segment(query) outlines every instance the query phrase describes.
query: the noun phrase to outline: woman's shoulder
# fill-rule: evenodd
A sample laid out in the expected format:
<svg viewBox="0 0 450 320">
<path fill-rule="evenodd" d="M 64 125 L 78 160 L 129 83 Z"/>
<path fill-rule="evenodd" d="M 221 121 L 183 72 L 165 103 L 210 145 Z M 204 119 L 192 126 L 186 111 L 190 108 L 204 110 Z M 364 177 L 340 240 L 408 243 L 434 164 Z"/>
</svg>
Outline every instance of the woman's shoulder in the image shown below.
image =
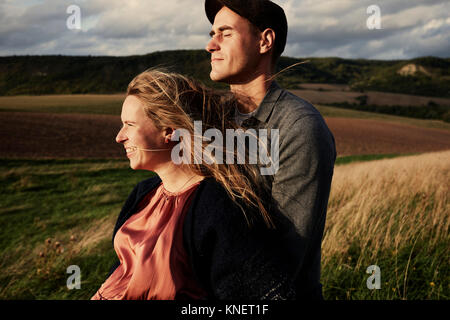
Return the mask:
<svg viewBox="0 0 450 320">
<path fill-rule="evenodd" d="M 226 210 L 228 211 L 237 209 L 239 207 L 236 202 L 232 199 L 230 195 L 226 190 L 224 186 L 213 178 L 207 176 L 200 184 L 197 191 L 195 202 L 203 209 L 211 210 L 216 211 L 221 211 Z"/>
<path fill-rule="evenodd" d="M 190 215 L 191 223 L 200 224 L 215 229 L 222 229 L 232 225 L 232 230 L 237 226 L 241 226 L 243 231 L 247 230 L 250 225 L 253 230 L 261 230 L 266 231 L 267 227 L 266 223 L 259 209 L 248 205 L 237 195 L 236 200 L 232 199 L 224 186 L 213 178 L 205 178 L 201 183 L 194 198 L 190 208 Z M 265 199 L 265 204 L 273 224 L 278 231 L 284 233 L 295 233 L 295 227 L 291 221 L 283 215 L 276 204 L 273 199 Z M 265 195 L 269 197 L 272 195 Z"/>
<path fill-rule="evenodd" d="M 262 217 L 255 209 L 248 206 L 238 195 L 233 199 L 224 186 L 213 178 L 206 178 L 200 183 L 195 196 L 191 204 L 188 216 L 192 223 L 210 229 L 223 229 L 231 226 L 234 228 L 240 226 L 245 229 L 248 227 L 249 219 L 254 223 L 259 224 L 262 222 Z"/>
<path fill-rule="evenodd" d="M 226 198 L 226 199 L 230 198 L 231 201 L 231 199 L 228 194 L 223 185 L 220 183 L 215 179 L 211 177 L 206 177 L 206 178 L 202 180 L 199 186 L 199 191 L 203 197 L 207 196 L 213 198 L 211 199 L 220 198 Z"/>
</svg>

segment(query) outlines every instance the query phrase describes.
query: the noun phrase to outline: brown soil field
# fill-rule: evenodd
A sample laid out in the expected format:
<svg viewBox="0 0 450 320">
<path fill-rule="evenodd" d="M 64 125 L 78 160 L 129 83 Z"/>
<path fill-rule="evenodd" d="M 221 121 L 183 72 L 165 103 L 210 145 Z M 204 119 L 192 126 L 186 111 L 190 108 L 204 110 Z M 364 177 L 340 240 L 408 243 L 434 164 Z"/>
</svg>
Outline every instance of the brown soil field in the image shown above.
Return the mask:
<svg viewBox="0 0 450 320">
<path fill-rule="evenodd" d="M 123 158 L 125 154 L 122 147 L 115 142 L 115 136 L 121 124 L 120 117 L 109 115 L 56 114 L 47 113 L 15 112 L 0 112 L 0 120 L 4 125 L 0 126 L 0 158 Z"/>
<path fill-rule="evenodd" d="M 20 112 L 0 112 L 0 158 L 119 158 L 126 159 L 123 148 L 115 142 L 115 136 L 121 124 L 119 116 L 105 115 L 60 114 Z M 418 153 L 450 149 L 450 131 L 446 130 L 417 127 L 405 124 L 400 124 L 368 119 L 342 118 L 326 118 L 326 122 L 333 133 L 336 141 L 338 156 L 366 154 L 395 154 Z"/>
<path fill-rule="evenodd" d="M 450 131 L 446 130 L 418 127 L 406 124 L 387 122 L 378 120 L 366 119 L 342 118 L 325 118 L 326 122 L 333 134 L 335 138 L 338 156 L 342 156 L 368 154 L 403 154 L 429 152 L 450 149 Z"/>
<path fill-rule="evenodd" d="M 358 103 L 356 97 L 364 95 L 368 96 L 367 104 L 380 105 L 418 106 L 426 106 L 431 101 L 439 105 L 450 106 L 450 99 L 446 98 L 441 98 L 420 96 L 370 91 L 362 93 L 361 92 L 349 91 L 348 87 L 344 85 L 320 84 L 300 84 L 300 87 L 305 88 L 305 90 L 289 90 L 294 94 L 314 104 L 319 104 L 342 103 L 346 102 L 351 103 Z M 318 91 L 319 87 L 324 91 Z"/>
</svg>

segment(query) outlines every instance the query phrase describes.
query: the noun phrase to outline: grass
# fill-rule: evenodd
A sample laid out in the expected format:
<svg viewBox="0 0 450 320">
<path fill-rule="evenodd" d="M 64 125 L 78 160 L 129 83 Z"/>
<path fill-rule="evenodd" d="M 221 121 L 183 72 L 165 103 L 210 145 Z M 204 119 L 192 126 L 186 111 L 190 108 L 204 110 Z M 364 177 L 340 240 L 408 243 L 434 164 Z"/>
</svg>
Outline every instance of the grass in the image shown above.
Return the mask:
<svg viewBox="0 0 450 320">
<path fill-rule="evenodd" d="M 448 193 L 448 182 L 450 178 L 450 151 L 445 151 L 399 158 L 349 164 L 336 167 L 333 178 L 322 250 L 323 277 L 325 296 L 331 299 L 450 299 L 449 237 L 450 217 L 450 207 Z M 381 268 L 382 290 L 368 290 L 365 281 L 370 275 L 366 274 L 366 269 L 371 265 L 377 265 Z"/>
<path fill-rule="evenodd" d="M 449 299 L 450 275 L 448 245 L 449 212 L 448 189 L 450 151 L 377 160 L 380 156 L 344 157 L 335 169 L 322 251 L 322 280 L 325 298 L 330 299 Z M 3 231 L 0 235 L 0 266 L 2 270 L 0 277 L 0 299 L 89 299 L 104 281 L 114 257 L 111 242 L 113 226 L 122 205 L 134 185 L 149 176 L 148 172 L 132 171 L 124 160 L 0 160 L 0 188 L 1 192 L 0 221 Z M 381 290 L 370 290 L 366 288 L 367 267 L 375 264 L 381 268 Z M 78 265 L 81 270 L 81 290 L 68 290 L 65 284 L 69 275 L 65 272 L 69 265 Z"/>
<path fill-rule="evenodd" d="M 335 162 L 335 166 L 342 165 L 357 162 L 361 162 L 377 160 L 384 159 L 390 159 L 398 157 L 403 157 L 408 155 L 404 154 L 369 154 L 367 155 L 354 155 L 338 157 Z M 410 154 L 413 155 L 415 154 Z"/>
<path fill-rule="evenodd" d="M 85 299 L 96 290 L 108 271 L 114 254 L 111 247 L 111 238 L 114 222 L 128 194 L 136 183 L 149 176 L 148 172 L 135 172 L 128 168 L 128 161 L 96 160 L 1 160 L 0 187 L 2 196 L 0 214 L 0 222 L 4 231 L 0 236 L 0 265 L 3 271 L 0 277 L 0 299 Z M 66 269 L 71 264 L 79 265 L 82 271 L 82 290 L 67 290 L 66 283 L 67 276 Z"/>
</svg>

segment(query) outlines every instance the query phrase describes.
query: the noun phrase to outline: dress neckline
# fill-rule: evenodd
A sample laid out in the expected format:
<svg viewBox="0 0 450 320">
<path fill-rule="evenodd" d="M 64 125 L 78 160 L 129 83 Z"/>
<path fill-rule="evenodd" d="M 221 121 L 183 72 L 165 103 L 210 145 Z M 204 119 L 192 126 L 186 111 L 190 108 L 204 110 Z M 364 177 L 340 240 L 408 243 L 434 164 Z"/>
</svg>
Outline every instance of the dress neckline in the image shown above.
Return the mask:
<svg viewBox="0 0 450 320">
<path fill-rule="evenodd" d="M 168 191 L 164 186 L 162 182 L 161 183 L 161 187 L 162 193 L 168 197 L 177 197 L 187 192 L 193 188 L 199 185 L 204 179 L 197 181 L 197 182 L 185 187 L 185 188 L 179 191 L 175 192 Z"/>
</svg>

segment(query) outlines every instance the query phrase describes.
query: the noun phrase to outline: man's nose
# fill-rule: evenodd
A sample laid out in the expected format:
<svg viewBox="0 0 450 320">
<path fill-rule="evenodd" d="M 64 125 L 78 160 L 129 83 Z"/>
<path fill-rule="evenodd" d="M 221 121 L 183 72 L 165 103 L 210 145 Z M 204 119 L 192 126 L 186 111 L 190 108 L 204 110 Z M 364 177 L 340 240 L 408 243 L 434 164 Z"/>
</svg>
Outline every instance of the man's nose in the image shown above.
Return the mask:
<svg viewBox="0 0 450 320">
<path fill-rule="evenodd" d="M 208 43 L 207 44 L 205 50 L 211 53 L 220 49 L 220 47 L 215 38 L 216 37 L 212 37 Z"/>
</svg>

